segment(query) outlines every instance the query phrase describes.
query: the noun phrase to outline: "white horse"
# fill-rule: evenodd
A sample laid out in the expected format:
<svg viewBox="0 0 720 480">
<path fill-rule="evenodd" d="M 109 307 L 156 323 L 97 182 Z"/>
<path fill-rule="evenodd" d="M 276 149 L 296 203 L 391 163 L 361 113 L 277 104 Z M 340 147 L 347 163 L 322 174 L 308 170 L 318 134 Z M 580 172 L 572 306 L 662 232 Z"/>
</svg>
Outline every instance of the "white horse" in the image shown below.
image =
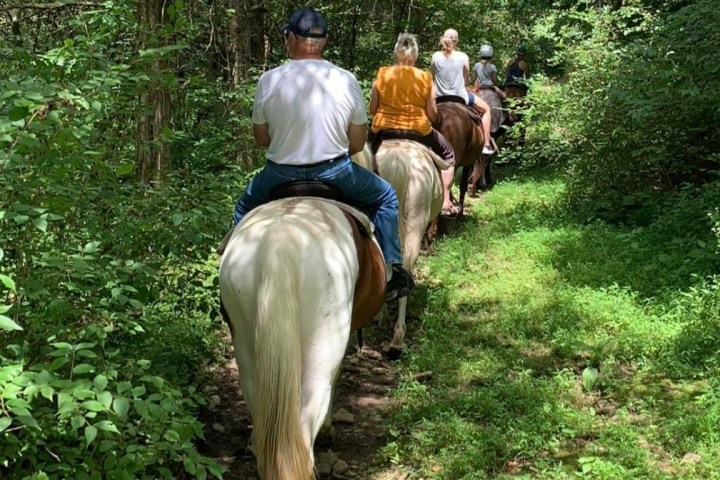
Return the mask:
<svg viewBox="0 0 720 480">
<path fill-rule="evenodd" d="M 335 203 L 317 198 L 301 197 L 273 201 L 251 211 L 233 231 L 224 251 L 219 274 L 221 300 L 229 318 L 239 373 L 240 386 L 253 420 L 252 444 L 261 480 L 310 480 L 315 478 L 313 445 L 321 429 L 331 430 L 331 406 L 334 387 L 350 335 L 354 311 L 354 299 L 365 261 L 360 260 L 356 226 Z M 380 254 L 380 285 L 375 280 L 370 286 L 377 291 L 377 308 L 369 312 L 371 319 L 382 302 L 384 265 Z"/>
<path fill-rule="evenodd" d="M 409 272 L 413 268 L 419 256 L 424 235 L 428 228 L 437 217 L 441 210 L 443 201 L 442 192 L 442 180 L 438 169 L 446 170 L 450 166 L 428 148 L 416 142 L 405 140 L 383 140 L 373 162 L 372 153 L 367 145 L 363 152 L 354 156 L 353 160 L 360 165 L 371 170 L 374 162 L 380 176 L 389 182 L 395 189 L 399 202 L 399 233 L 403 257 L 403 265 Z M 399 299 L 399 310 L 388 352 L 389 358 L 398 358 L 402 352 L 406 328 L 407 296 Z M 389 323 L 388 309 L 383 306 L 382 314 L 385 322 Z"/>
</svg>

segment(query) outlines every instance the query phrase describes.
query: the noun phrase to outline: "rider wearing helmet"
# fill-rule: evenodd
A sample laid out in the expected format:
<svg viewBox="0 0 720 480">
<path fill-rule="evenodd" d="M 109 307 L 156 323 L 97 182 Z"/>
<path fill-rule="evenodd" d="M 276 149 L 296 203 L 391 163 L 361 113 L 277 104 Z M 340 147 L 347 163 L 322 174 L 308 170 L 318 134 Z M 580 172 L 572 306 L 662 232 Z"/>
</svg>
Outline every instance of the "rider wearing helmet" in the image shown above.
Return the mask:
<svg viewBox="0 0 720 480">
<path fill-rule="evenodd" d="M 526 59 L 527 49 L 525 45 L 522 44 L 518 47 L 516 57 L 507 64 L 506 73 L 505 84 L 524 84 L 517 81 L 521 79 L 529 79 L 530 73 L 529 65 Z"/>
<path fill-rule="evenodd" d="M 480 48 L 479 54 L 481 59 L 480 62 L 476 63 L 473 68 L 473 84 L 475 88 L 482 88 L 493 89 L 502 99 L 507 98 L 505 94 L 497 85 L 497 68 L 492 62 L 494 51 L 492 46 L 488 44 L 483 44 Z"/>
</svg>

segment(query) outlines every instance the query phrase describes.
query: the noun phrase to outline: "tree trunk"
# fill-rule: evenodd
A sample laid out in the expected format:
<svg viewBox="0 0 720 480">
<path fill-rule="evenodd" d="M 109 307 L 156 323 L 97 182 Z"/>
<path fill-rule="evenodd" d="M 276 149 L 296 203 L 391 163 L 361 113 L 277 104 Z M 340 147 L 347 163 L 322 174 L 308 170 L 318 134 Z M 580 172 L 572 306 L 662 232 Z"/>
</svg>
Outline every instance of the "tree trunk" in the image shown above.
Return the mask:
<svg viewBox="0 0 720 480">
<path fill-rule="evenodd" d="M 170 103 L 170 97 L 167 86 L 162 83 L 163 74 L 168 68 L 167 61 L 156 55 L 147 67 L 151 77 L 147 90 L 140 94 L 140 104 L 142 109 L 138 121 L 136 145 L 136 158 L 138 169 L 138 177 L 140 181 L 156 183 L 160 182 L 170 163 L 170 145 L 166 135 L 169 131 L 171 114 Z M 167 44 L 167 40 L 161 31 L 163 24 L 167 22 L 167 0 L 139 0 L 137 8 L 137 15 L 138 23 L 141 34 L 141 48 L 156 48 Z"/>
</svg>

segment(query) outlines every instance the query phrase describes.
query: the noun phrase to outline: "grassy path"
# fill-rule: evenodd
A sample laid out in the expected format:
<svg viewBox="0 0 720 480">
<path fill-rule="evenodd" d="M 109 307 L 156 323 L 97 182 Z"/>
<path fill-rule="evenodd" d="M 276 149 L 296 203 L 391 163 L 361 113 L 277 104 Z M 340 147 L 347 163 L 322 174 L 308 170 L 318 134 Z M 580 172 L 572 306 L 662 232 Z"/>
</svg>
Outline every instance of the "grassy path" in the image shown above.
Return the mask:
<svg viewBox="0 0 720 480">
<path fill-rule="evenodd" d="M 720 478 L 720 391 L 716 368 L 718 339 L 708 337 L 718 326 L 706 330 L 708 317 L 717 323 L 718 291 L 694 288 L 709 262 L 703 256 L 707 239 L 689 238 L 682 226 L 670 227 L 672 219 L 689 213 L 671 210 L 640 227 L 618 227 L 599 222 L 580 222 L 562 206 L 563 183 L 554 174 L 524 174 L 515 178 L 508 175 L 490 192 L 474 202 L 471 217 L 434 245 L 434 252 L 419 265 L 420 286 L 411 305 L 419 319 L 408 324 L 410 349 L 399 367 L 409 373 L 431 370 L 434 374 L 429 382 L 405 381 L 396 389 L 399 405 L 389 423 L 389 440 L 381 454 L 413 478 L 462 479 L 503 478 L 684 478 L 693 479 Z"/>
</svg>

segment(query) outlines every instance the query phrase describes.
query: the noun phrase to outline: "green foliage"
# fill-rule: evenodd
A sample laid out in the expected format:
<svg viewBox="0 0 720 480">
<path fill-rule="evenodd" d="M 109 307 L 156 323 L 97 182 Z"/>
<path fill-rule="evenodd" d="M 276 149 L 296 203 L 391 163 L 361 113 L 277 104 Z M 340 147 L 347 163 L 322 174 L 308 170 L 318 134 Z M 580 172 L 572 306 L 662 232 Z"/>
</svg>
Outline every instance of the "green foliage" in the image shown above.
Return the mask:
<svg viewBox="0 0 720 480">
<path fill-rule="evenodd" d="M 716 268 L 717 220 L 711 214 L 717 193 L 714 185 L 672 193 L 629 225 L 585 221 L 584 215 L 566 202 L 560 173 L 524 167 L 509 174 L 475 206 L 472 218 L 436 244 L 433 254 L 420 267 L 424 279 L 412 300 L 421 316 L 404 369 L 408 373 L 433 370 L 433 381 L 402 383 L 396 391 L 398 404 L 390 424 L 388 441 L 382 452 L 386 460 L 412 476 L 445 479 L 506 478 L 713 478 L 719 441 L 714 427 L 719 413 L 716 379 L 718 373 L 717 280 L 704 274 Z M 690 451 L 702 459 L 697 466 L 680 460 Z M 703 233 L 704 246 L 689 240 Z M 692 224 L 703 212 L 707 220 L 699 225 Z"/>
<path fill-rule="evenodd" d="M 719 67 L 713 58 L 720 45 L 720 38 L 711 17 L 716 5 L 711 1 L 698 1 L 667 14 L 635 4 L 614 10 L 584 10 L 550 14 L 535 26 L 534 34 L 555 46 L 550 61 L 565 70 L 563 82 L 557 86 L 541 78 L 531 94 L 533 107 L 528 119 L 531 131 L 528 137 L 538 140 L 533 153 L 537 161 L 551 160 L 567 167 L 569 194 L 573 202 L 589 204 L 603 217 L 622 218 L 626 213 L 650 201 L 655 192 L 691 183 L 696 185 L 715 180 L 717 167 L 717 131 L 720 126 L 720 117 L 713 107 L 720 99 L 717 83 L 706 80 L 717 77 Z"/>
<path fill-rule="evenodd" d="M 9 345 L 10 358 L 1 355 L 0 380 L 0 463 L 8 478 L 31 478 L 26 472 L 53 477 L 129 479 L 140 478 L 174 478 L 180 465 L 197 478 L 206 478 L 208 471 L 220 479 L 222 469 L 197 453 L 192 442 L 203 437 L 202 427 L 191 414 L 205 401 L 191 389 L 186 390 L 175 388 L 161 377 L 152 374 L 151 363 L 145 360 L 126 360 L 119 350 L 111 348 L 108 339 L 118 327 L 111 324 L 86 326 L 80 333 L 80 343 L 62 342 L 52 337 L 40 348 L 41 356 L 34 358 L 29 355 L 33 350 L 28 343 Z"/>
</svg>

